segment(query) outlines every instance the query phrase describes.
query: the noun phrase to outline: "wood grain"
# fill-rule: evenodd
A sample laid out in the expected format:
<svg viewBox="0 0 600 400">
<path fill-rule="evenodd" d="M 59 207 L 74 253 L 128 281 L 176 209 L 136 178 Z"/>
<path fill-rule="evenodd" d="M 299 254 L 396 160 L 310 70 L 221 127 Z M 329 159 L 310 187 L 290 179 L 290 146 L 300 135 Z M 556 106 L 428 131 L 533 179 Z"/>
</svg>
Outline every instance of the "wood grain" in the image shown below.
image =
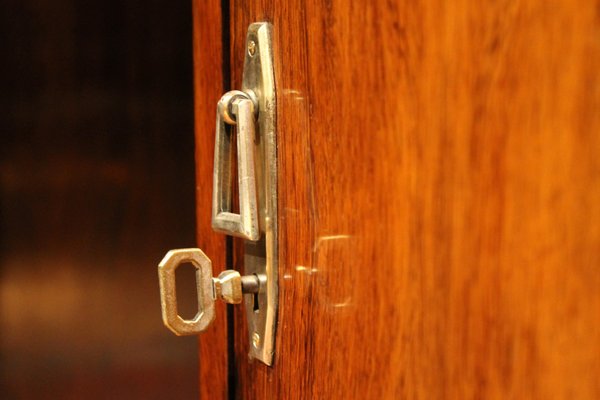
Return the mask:
<svg viewBox="0 0 600 400">
<path fill-rule="evenodd" d="M 280 399 L 341 398 L 390 399 L 401 398 L 600 399 L 600 76 L 600 13 L 595 1 L 503 1 L 494 3 L 448 2 L 430 0 L 402 3 L 379 0 L 366 2 L 295 0 L 285 2 L 231 0 L 232 84 L 239 87 L 246 29 L 250 22 L 268 20 L 274 24 L 278 117 L 280 276 L 280 308 L 275 365 L 271 368 L 248 361 L 243 308 L 236 309 L 236 398 Z"/>
<path fill-rule="evenodd" d="M 215 118 L 216 103 L 224 92 L 224 81 L 222 63 L 221 2 L 216 0 L 193 0 L 193 27 L 194 81 L 195 103 L 196 175 L 197 242 L 199 247 L 212 259 L 213 273 L 216 277 L 225 267 L 225 236 L 213 232 L 211 225 L 213 161 Z M 216 302 L 216 318 L 206 332 L 199 336 L 199 354 L 200 362 L 199 375 L 200 399 L 228 399 L 228 345 L 226 307 L 222 302 Z"/>
</svg>

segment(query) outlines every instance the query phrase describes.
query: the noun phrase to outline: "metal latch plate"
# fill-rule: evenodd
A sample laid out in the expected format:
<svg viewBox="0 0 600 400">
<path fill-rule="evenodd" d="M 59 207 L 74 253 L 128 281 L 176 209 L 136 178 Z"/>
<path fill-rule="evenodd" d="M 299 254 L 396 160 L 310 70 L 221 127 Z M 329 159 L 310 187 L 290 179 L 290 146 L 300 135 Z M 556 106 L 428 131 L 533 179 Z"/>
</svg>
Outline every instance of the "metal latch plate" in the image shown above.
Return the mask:
<svg viewBox="0 0 600 400">
<path fill-rule="evenodd" d="M 249 356 L 259 360 L 268 365 L 272 365 L 275 348 L 275 335 L 278 303 L 277 226 L 277 163 L 275 127 L 276 105 L 271 28 L 270 23 L 254 23 L 249 26 L 246 39 L 246 50 L 243 78 L 242 91 L 255 93 L 259 108 L 257 137 L 255 139 L 255 166 L 259 223 L 261 235 L 258 241 L 245 240 L 244 275 L 255 274 L 260 277 L 266 277 L 257 294 L 245 294 L 244 299 L 248 323 L 250 347 Z"/>
</svg>

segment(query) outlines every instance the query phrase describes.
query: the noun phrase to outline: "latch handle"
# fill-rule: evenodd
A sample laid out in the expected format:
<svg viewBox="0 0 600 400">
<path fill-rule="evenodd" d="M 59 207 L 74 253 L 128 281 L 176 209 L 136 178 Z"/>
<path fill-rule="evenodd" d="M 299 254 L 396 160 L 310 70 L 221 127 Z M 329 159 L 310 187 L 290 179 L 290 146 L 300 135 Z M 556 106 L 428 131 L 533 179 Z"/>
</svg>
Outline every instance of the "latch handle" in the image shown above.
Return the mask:
<svg viewBox="0 0 600 400">
<path fill-rule="evenodd" d="M 255 131 L 255 113 L 258 109 L 257 103 L 251 94 L 242 91 L 234 90 L 223 95 L 217 105 L 215 149 L 214 153 L 212 227 L 215 231 L 257 242 L 260 236 L 258 219 L 254 147 Z M 231 201 L 232 179 L 231 169 L 232 163 L 232 132 L 227 132 L 226 123 L 237 126 L 237 148 L 239 199 L 239 214 L 232 213 Z"/>
<path fill-rule="evenodd" d="M 274 358 L 278 303 L 277 156 L 276 105 L 271 26 L 268 22 L 252 23 L 248 28 L 241 90 L 228 91 L 217 104 L 213 178 L 212 225 L 215 231 L 244 238 L 243 273 L 233 270 L 225 270 L 217 277 L 213 278 L 211 261 L 200 249 L 184 249 L 169 251 L 159 266 L 159 274 L 163 320 L 166 326 L 178 335 L 196 334 L 205 330 L 214 318 L 214 302 L 219 299 L 230 304 L 244 304 L 246 310 L 250 358 L 259 360 L 268 365 L 272 365 Z M 185 320 L 178 315 L 175 282 L 175 272 L 179 264 L 190 262 L 196 269 L 196 277 L 199 312 L 193 319 Z M 234 135 L 237 136 L 237 151 L 239 202 L 239 214 L 234 212 L 232 207 L 233 179 Z"/>
</svg>

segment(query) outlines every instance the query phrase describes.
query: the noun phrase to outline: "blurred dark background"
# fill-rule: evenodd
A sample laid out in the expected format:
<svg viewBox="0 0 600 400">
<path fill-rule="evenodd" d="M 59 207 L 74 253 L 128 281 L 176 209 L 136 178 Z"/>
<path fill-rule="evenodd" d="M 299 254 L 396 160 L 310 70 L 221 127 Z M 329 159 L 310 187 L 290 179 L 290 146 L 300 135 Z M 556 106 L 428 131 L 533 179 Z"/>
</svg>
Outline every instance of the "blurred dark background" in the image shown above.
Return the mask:
<svg viewBox="0 0 600 400">
<path fill-rule="evenodd" d="M 0 4 L 0 39 L 3 54 L 0 69 L 0 374 L 0 399 L 137 399 L 196 398 L 197 389 L 197 361 L 196 338 L 177 338 L 162 326 L 156 266 L 167 249 L 195 245 L 194 192 L 191 1 L 44 0 L 3 0 Z"/>
</svg>

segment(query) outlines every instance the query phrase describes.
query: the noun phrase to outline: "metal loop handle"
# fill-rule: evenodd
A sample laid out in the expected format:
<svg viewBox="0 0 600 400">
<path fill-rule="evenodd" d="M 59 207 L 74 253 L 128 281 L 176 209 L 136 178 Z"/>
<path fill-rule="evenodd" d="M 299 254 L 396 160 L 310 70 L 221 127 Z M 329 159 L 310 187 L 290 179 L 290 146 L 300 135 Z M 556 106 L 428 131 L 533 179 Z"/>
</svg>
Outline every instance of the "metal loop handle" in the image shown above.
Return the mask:
<svg viewBox="0 0 600 400">
<path fill-rule="evenodd" d="M 214 157 L 213 186 L 212 226 L 215 231 L 244 238 L 256 242 L 260 238 L 258 216 L 255 169 L 254 158 L 255 118 L 255 102 L 251 95 L 241 91 L 230 91 L 223 96 L 218 103 L 216 121 L 216 135 Z M 232 163 L 232 135 L 227 132 L 225 123 L 237 126 L 237 150 L 239 197 L 239 214 L 232 213 L 231 197 L 232 181 L 231 167 Z"/>
<path fill-rule="evenodd" d="M 215 317 L 215 311 L 213 294 L 212 265 L 211 260 L 199 249 L 195 248 L 170 250 L 161 261 L 158 268 L 163 322 L 172 332 L 179 336 L 197 334 L 207 328 Z M 179 316 L 177 305 L 176 284 L 175 270 L 183 263 L 191 263 L 196 269 L 196 287 L 198 298 L 198 312 L 193 320 L 185 320 Z"/>
</svg>

